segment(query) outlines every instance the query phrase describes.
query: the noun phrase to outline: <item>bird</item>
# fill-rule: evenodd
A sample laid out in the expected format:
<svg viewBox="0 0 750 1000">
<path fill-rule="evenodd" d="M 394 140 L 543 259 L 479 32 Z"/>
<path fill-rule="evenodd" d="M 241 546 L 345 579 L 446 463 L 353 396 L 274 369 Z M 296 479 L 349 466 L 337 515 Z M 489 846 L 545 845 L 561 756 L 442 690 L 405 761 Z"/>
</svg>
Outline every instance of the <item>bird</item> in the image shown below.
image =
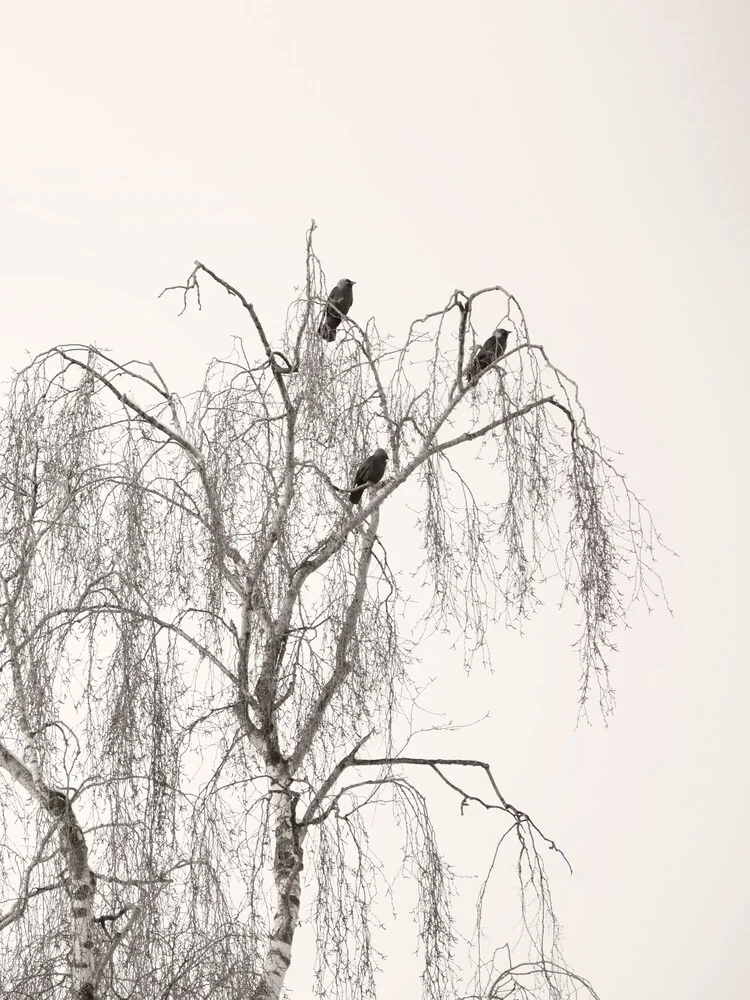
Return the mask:
<svg viewBox="0 0 750 1000">
<path fill-rule="evenodd" d="M 379 448 L 361 464 L 356 473 L 354 482 L 356 487 L 349 495 L 350 502 L 354 505 L 358 505 L 366 487 L 378 483 L 383 477 L 389 456 L 384 449 Z"/>
<path fill-rule="evenodd" d="M 466 375 L 470 385 L 475 385 L 481 373 L 489 367 L 505 353 L 508 338 L 511 331 L 498 327 L 473 357 L 466 371 Z"/>
<path fill-rule="evenodd" d="M 343 316 L 347 314 L 353 303 L 353 286 L 356 282 L 344 277 L 334 286 L 327 299 L 325 312 L 319 326 L 319 334 L 324 340 L 331 342 L 335 340 L 337 329 Z"/>
</svg>

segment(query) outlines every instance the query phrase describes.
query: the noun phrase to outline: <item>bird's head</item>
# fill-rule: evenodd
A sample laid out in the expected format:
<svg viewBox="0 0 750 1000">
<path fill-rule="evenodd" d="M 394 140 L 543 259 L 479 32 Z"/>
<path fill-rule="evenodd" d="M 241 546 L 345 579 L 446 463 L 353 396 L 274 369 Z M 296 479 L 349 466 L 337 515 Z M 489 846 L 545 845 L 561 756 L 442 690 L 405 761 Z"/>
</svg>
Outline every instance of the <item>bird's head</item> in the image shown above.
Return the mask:
<svg viewBox="0 0 750 1000">
<path fill-rule="evenodd" d="M 373 457 L 384 457 L 387 461 L 389 457 L 385 449 L 379 448 L 373 453 Z"/>
</svg>

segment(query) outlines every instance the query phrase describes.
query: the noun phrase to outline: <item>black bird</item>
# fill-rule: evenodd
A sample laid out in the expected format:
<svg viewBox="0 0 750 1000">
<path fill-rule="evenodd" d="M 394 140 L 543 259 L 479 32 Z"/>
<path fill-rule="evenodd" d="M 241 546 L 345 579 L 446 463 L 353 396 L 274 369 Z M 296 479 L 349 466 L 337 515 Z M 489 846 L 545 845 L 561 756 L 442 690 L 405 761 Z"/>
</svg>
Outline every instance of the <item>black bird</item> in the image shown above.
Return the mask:
<svg viewBox="0 0 750 1000">
<path fill-rule="evenodd" d="M 347 314 L 353 303 L 353 286 L 355 282 L 345 277 L 339 281 L 331 291 L 327 299 L 325 312 L 319 327 L 319 334 L 324 340 L 331 342 L 335 340 L 336 330 L 341 322 L 342 316 Z"/>
<path fill-rule="evenodd" d="M 379 482 L 383 477 L 388 459 L 388 455 L 383 448 L 379 448 L 361 464 L 355 476 L 355 488 L 349 495 L 350 501 L 353 505 L 358 505 L 366 487 Z"/>
<path fill-rule="evenodd" d="M 499 327 L 484 343 L 472 359 L 466 371 L 467 379 L 470 385 L 475 385 L 481 373 L 489 367 L 505 353 L 508 338 L 511 331 Z"/>
</svg>

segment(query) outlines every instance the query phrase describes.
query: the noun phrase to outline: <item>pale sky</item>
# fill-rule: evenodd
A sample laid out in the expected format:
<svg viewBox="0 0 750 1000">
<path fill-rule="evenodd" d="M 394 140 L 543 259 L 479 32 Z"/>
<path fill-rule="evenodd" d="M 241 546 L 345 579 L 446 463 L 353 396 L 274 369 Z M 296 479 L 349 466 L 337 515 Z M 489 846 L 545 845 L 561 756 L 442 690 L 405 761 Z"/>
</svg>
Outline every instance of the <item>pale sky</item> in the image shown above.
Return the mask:
<svg viewBox="0 0 750 1000">
<path fill-rule="evenodd" d="M 444 304 L 452 291 L 499 283 L 516 293 L 533 335 L 579 383 L 592 425 L 612 449 L 679 559 L 664 556 L 661 565 L 673 611 L 636 612 L 613 663 L 618 708 L 609 728 L 576 726 L 577 668 L 569 625 L 550 607 L 536 617 L 523 640 L 499 631 L 494 639 L 495 674 L 466 677 L 448 655 L 436 668 L 446 697 L 472 719 L 490 706 L 493 720 L 458 736 L 449 751 L 490 758 L 510 797 L 536 818 L 571 858 L 576 876 L 551 872 L 569 960 L 609 1000 L 743 996 L 750 970 L 746 919 L 750 814 L 747 803 L 748 593 L 746 378 L 750 139 L 750 8 L 744 3 L 656 1 L 335 3 L 46 3 L 4 4 L 0 36 L 3 152 L 0 158 L 0 379 L 37 351 L 60 342 L 96 342 L 123 357 L 151 358 L 179 392 L 196 387 L 205 360 L 226 352 L 244 317 L 224 310 L 176 317 L 176 303 L 155 298 L 162 287 L 186 278 L 196 257 L 246 292 L 270 329 L 279 328 L 304 268 L 304 236 L 311 217 L 318 223 L 317 247 L 331 284 L 344 274 L 357 280 L 354 314 L 400 339 L 410 320 Z M 386 504 L 380 529 L 387 545 L 390 531 Z"/>
</svg>

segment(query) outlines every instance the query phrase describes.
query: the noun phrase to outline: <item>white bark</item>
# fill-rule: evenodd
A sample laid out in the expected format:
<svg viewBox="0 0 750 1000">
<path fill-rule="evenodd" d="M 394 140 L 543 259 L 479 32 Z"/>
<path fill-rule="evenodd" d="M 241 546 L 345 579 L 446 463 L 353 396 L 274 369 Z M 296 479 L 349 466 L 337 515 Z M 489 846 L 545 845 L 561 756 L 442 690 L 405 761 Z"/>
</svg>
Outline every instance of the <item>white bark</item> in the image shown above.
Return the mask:
<svg viewBox="0 0 750 1000">
<path fill-rule="evenodd" d="M 274 861 L 274 879 L 276 895 L 276 908 L 262 975 L 256 987 L 254 1000 L 279 1000 L 291 959 L 292 943 L 299 916 L 301 884 L 300 875 L 303 865 L 303 855 L 300 832 L 295 823 L 294 808 L 296 799 L 290 788 L 291 781 L 285 765 L 272 768 L 271 781 L 271 808 L 274 827 L 275 850 Z"/>
<path fill-rule="evenodd" d="M 358 564 L 353 595 L 345 616 L 332 673 L 322 689 L 304 726 L 297 746 L 289 763 L 268 764 L 271 781 L 271 805 L 275 844 L 274 877 L 276 896 L 276 910 L 261 978 L 256 988 L 254 1000 L 279 1000 L 291 959 L 293 939 L 299 917 L 304 828 L 296 825 L 294 811 L 296 796 L 290 787 L 293 776 L 303 761 L 332 699 L 347 678 L 351 668 L 347 658 L 348 647 L 355 634 L 363 603 L 368 573 L 380 515 L 376 509 L 370 520 Z"/>
<path fill-rule="evenodd" d="M 56 821 L 61 850 L 66 863 L 67 873 L 66 888 L 71 901 L 71 996 L 77 1000 L 95 1000 L 95 957 L 93 933 L 94 927 L 93 903 L 95 892 L 95 877 L 89 866 L 85 835 L 76 817 L 70 799 L 61 792 L 50 788 L 7 748 L 0 743 L 0 764 L 46 811 Z"/>
</svg>

